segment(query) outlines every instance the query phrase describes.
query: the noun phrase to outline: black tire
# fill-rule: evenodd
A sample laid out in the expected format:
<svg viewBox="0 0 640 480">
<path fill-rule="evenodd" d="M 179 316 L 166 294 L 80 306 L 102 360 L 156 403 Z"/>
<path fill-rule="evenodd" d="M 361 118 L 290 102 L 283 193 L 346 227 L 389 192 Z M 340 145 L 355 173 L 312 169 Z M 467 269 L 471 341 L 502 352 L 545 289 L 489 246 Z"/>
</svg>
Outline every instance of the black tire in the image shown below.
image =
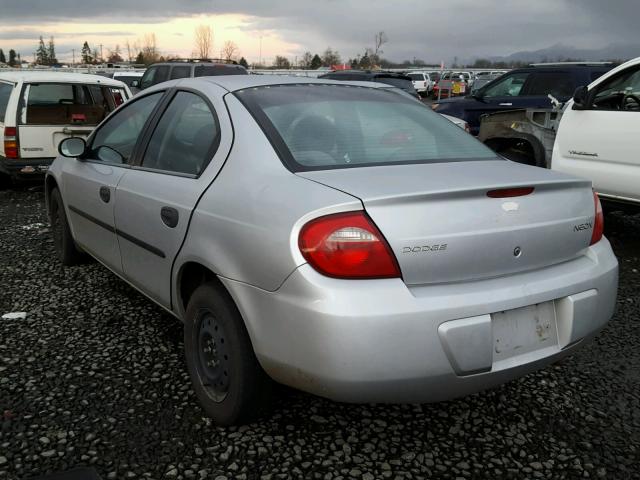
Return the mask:
<svg viewBox="0 0 640 480">
<path fill-rule="evenodd" d="M 217 425 L 228 426 L 243 423 L 256 418 L 270 409 L 273 389 L 272 382 L 262 369 L 257 360 L 242 318 L 236 306 L 226 291 L 211 283 L 199 286 L 190 298 L 186 313 L 184 332 L 185 353 L 187 366 L 197 398 L 207 414 Z"/>
<path fill-rule="evenodd" d="M 51 192 L 49 203 L 49 213 L 51 228 L 55 249 L 61 263 L 65 266 L 72 266 L 81 263 L 83 259 L 83 254 L 77 249 L 69 227 L 60 192 L 56 187 Z"/>
</svg>

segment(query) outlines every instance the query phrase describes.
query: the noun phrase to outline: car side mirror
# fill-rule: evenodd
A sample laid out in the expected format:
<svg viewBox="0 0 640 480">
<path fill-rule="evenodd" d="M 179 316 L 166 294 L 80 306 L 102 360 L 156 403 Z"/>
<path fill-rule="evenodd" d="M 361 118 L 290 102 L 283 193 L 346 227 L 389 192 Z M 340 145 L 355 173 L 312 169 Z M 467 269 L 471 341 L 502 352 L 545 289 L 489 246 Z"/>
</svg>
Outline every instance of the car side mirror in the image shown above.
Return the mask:
<svg viewBox="0 0 640 480">
<path fill-rule="evenodd" d="M 574 93 L 573 98 L 574 103 L 572 108 L 575 110 L 583 110 L 588 108 L 588 103 L 589 91 L 586 86 L 581 86 L 576 89 Z"/>
<path fill-rule="evenodd" d="M 58 150 L 59 154 L 65 157 L 72 158 L 77 158 L 81 156 L 85 153 L 86 149 L 86 142 L 83 138 L 77 137 L 69 137 L 64 139 L 60 142 L 58 146 Z"/>
<path fill-rule="evenodd" d="M 130 86 L 134 88 L 139 88 L 140 84 L 141 83 L 137 80 L 134 80 L 132 81 Z"/>
</svg>

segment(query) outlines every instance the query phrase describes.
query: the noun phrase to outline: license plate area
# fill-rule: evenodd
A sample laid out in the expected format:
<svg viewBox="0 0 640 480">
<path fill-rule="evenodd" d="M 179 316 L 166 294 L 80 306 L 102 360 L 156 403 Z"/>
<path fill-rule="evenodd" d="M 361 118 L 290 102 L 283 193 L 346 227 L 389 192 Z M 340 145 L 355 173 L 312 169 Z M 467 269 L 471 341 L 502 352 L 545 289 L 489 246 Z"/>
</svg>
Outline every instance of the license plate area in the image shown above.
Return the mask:
<svg viewBox="0 0 640 480">
<path fill-rule="evenodd" d="M 493 363 L 551 347 L 558 347 L 558 338 L 556 316 L 554 301 L 550 301 L 525 307 L 492 314 L 493 348 Z"/>
</svg>

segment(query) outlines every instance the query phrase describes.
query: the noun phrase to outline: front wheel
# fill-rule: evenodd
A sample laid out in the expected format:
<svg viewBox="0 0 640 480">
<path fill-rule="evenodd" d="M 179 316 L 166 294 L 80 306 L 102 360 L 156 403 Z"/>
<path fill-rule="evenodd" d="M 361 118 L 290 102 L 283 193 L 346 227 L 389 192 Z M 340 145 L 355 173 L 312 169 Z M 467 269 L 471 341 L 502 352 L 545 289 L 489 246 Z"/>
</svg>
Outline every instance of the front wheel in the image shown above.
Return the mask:
<svg viewBox="0 0 640 480">
<path fill-rule="evenodd" d="M 83 254 L 77 249 L 69 227 L 60 191 L 55 187 L 50 194 L 49 213 L 51 227 L 54 243 L 54 247 L 61 263 L 66 266 L 72 266 L 81 263 L 83 259 Z"/>
<path fill-rule="evenodd" d="M 237 424 L 255 418 L 266 411 L 270 406 L 272 387 L 271 381 L 263 371 L 256 358 L 242 318 L 236 306 L 228 294 L 216 285 L 210 283 L 202 285 L 196 289 L 189 301 L 186 313 L 184 335 L 186 362 L 196 395 L 205 412 L 219 425 L 225 426 Z"/>
</svg>

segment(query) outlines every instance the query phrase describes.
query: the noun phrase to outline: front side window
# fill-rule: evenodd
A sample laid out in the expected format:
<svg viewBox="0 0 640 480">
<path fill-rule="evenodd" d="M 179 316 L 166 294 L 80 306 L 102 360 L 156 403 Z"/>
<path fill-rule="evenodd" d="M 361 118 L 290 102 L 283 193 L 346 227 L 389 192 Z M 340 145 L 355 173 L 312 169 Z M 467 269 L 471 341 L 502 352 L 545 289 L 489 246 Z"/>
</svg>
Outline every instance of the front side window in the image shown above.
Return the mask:
<svg viewBox="0 0 640 480">
<path fill-rule="evenodd" d="M 220 136 L 220 130 L 214 114 L 207 103 L 199 96 L 193 93 L 180 91 L 175 96 L 161 118 L 151 138 L 143 159 L 142 167 L 165 171 L 193 175 L 199 175 L 204 169 L 212 158 L 219 142 Z"/>
<path fill-rule="evenodd" d="M 490 84 L 482 90 L 482 95 L 488 98 L 492 97 L 519 96 L 525 83 L 530 74 L 529 72 L 522 72 L 505 76 L 497 81 Z"/>
<path fill-rule="evenodd" d="M 143 128 L 164 92 L 158 92 L 135 101 L 124 107 L 112 116 L 96 133 L 92 142 L 90 152 L 87 156 L 91 159 L 106 162 L 104 163 L 126 164 L 130 162 L 132 153 Z"/>
<path fill-rule="evenodd" d="M 104 100 L 102 93 L 95 101 L 91 94 L 92 85 L 65 83 L 41 83 L 28 85 L 27 96 L 22 117 L 25 125 L 96 125 L 102 121 L 114 107 Z"/>
<path fill-rule="evenodd" d="M 5 119 L 6 112 L 9 100 L 14 87 L 13 84 L 4 83 L 0 83 L 0 123 L 4 123 Z"/>
<path fill-rule="evenodd" d="M 640 111 L 640 68 L 633 68 L 625 71 L 603 82 L 601 85 L 597 86 L 592 108 L 600 110 Z"/>
<path fill-rule="evenodd" d="M 456 126 L 421 103 L 384 89 L 336 85 L 283 85 L 242 90 L 236 94 L 258 121 L 287 166 L 293 171 L 314 170 L 414 163 L 437 163 L 449 161 L 496 159 L 495 153 Z"/>
</svg>

